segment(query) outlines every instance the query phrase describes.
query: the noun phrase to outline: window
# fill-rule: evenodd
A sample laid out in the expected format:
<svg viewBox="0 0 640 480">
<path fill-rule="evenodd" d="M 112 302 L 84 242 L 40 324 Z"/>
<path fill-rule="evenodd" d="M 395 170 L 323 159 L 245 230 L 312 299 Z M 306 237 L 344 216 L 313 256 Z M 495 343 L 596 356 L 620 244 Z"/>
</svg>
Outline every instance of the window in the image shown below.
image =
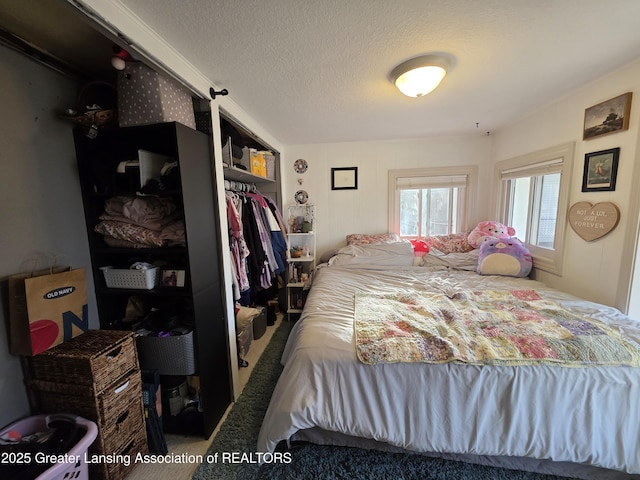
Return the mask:
<svg viewBox="0 0 640 480">
<path fill-rule="evenodd" d="M 500 162 L 496 165 L 499 184 L 499 221 L 515 228 L 517 237 L 526 243 L 532 254 L 536 268 L 559 274 L 561 273 L 566 215 L 569 191 L 569 184 L 573 153 L 573 145 L 569 144 Z"/>
<path fill-rule="evenodd" d="M 507 204 L 509 209 L 506 218 L 507 224 L 514 227 L 517 232 L 531 232 L 527 237 L 528 243 L 543 248 L 554 249 L 555 228 L 557 221 L 560 182 L 561 178 L 561 173 L 549 173 L 549 174 L 515 178 L 507 180 L 508 197 Z"/>
<path fill-rule="evenodd" d="M 432 188 L 400 189 L 400 229 L 399 236 L 404 237 L 423 237 L 429 235 L 438 235 L 457 232 L 458 216 L 457 206 L 463 188 L 451 187 L 449 188 Z"/>
<path fill-rule="evenodd" d="M 408 239 L 436 235 L 455 233 L 465 228 L 468 215 L 467 208 L 469 192 L 475 184 L 476 167 L 465 167 L 463 168 L 446 168 L 391 170 L 389 176 L 390 231 L 397 233 L 402 238 Z"/>
</svg>

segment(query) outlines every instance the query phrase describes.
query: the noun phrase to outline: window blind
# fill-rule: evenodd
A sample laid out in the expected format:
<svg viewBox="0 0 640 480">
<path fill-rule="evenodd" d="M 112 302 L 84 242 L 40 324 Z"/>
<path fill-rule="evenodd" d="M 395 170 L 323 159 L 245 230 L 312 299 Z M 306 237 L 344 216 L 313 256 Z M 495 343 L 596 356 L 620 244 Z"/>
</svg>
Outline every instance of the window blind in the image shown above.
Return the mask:
<svg viewBox="0 0 640 480">
<path fill-rule="evenodd" d="M 506 180 L 525 177 L 529 177 L 560 172 L 564 162 L 563 157 L 543 162 L 532 165 L 526 165 L 500 171 L 500 176 L 502 180 Z"/>
<path fill-rule="evenodd" d="M 396 190 L 417 189 L 440 188 L 459 188 L 467 186 L 467 175 L 441 175 L 437 176 L 407 177 L 398 177 L 396 180 Z"/>
</svg>

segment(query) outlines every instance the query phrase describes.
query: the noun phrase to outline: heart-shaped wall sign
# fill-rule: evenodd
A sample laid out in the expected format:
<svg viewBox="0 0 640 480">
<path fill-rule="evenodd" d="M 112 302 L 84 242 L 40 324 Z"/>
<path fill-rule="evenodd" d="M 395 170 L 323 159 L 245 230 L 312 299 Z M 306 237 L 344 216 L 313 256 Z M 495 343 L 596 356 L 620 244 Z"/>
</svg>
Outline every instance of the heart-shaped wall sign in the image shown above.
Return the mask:
<svg viewBox="0 0 640 480">
<path fill-rule="evenodd" d="M 613 230 L 618 224 L 620 214 L 617 206 L 610 202 L 601 202 L 594 205 L 588 202 L 578 202 L 570 207 L 569 212 L 569 222 L 574 231 L 583 239 L 587 241 L 592 241 L 601 238 Z"/>
</svg>

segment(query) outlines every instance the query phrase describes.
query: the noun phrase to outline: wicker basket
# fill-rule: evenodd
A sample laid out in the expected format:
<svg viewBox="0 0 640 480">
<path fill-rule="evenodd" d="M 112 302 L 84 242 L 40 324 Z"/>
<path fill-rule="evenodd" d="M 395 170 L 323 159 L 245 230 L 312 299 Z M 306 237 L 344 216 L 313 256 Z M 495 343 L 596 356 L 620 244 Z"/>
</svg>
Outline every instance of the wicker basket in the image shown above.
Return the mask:
<svg viewBox="0 0 640 480">
<path fill-rule="evenodd" d="M 137 289 L 150 290 L 154 288 L 159 284 L 160 274 L 160 268 L 158 267 L 143 270 L 133 269 L 118 269 L 110 267 L 101 267 L 104 275 L 107 287 L 110 288 Z"/>
<path fill-rule="evenodd" d="M 83 387 L 97 394 L 131 371 L 139 368 L 133 332 L 102 330 L 89 330 L 83 334 L 38 355 L 28 359 L 29 373 L 32 380 L 53 382 L 64 385 L 69 383 L 78 388 Z"/>
<path fill-rule="evenodd" d="M 97 423 L 100 428 L 117 423 L 123 412 L 122 406 L 137 401 L 142 405 L 142 382 L 139 370 L 135 370 L 129 375 L 121 379 L 98 395 L 93 394 L 91 387 L 85 385 L 65 384 L 32 379 L 31 384 L 38 406 L 43 412 L 54 413 L 72 412 Z"/>
<path fill-rule="evenodd" d="M 130 462 L 118 461 L 103 463 L 95 463 L 89 464 L 89 472 L 91 480 L 121 480 L 127 477 L 137 464 L 134 460 L 138 453 L 146 455 L 148 451 L 146 432 L 143 427 L 138 433 L 131 436 L 122 448 L 117 451 L 108 453 L 114 455 L 119 455 L 130 458 Z"/>
<path fill-rule="evenodd" d="M 133 438 L 140 430 L 146 431 L 143 403 L 139 399 L 134 397 L 131 403 L 124 407 L 120 407 L 119 414 L 116 418 L 111 418 L 109 423 L 102 425 L 100 431 L 99 442 L 94 443 L 94 450 L 103 453 L 111 453 L 117 451 L 127 439 Z"/>
<path fill-rule="evenodd" d="M 66 413 L 71 412 L 96 423 L 100 434 L 89 448 L 89 452 L 101 454 L 134 454 L 147 452 L 146 435 L 142 397 L 142 382 L 133 332 L 101 330 L 91 330 L 69 341 L 28 359 L 27 380 L 32 408 L 37 411 L 51 413 Z M 121 480 L 136 463 L 115 462 L 103 464 L 89 464 L 90 479 Z"/>
</svg>

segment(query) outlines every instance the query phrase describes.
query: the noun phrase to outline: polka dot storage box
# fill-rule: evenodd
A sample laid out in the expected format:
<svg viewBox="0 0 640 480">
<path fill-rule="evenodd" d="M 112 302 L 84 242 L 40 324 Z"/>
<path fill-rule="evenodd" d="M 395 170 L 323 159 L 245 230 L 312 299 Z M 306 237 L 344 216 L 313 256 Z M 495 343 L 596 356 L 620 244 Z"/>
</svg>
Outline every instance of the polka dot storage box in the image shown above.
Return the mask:
<svg viewBox="0 0 640 480">
<path fill-rule="evenodd" d="M 118 73 L 117 90 L 119 127 L 169 122 L 177 122 L 192 128 L 196 128 L 195 118 L 191 94 L 185 88 L 172 79 L 166 78 L 142 63 L 134 62 L 128 62 L 124 70 Z"/>
</svg>

